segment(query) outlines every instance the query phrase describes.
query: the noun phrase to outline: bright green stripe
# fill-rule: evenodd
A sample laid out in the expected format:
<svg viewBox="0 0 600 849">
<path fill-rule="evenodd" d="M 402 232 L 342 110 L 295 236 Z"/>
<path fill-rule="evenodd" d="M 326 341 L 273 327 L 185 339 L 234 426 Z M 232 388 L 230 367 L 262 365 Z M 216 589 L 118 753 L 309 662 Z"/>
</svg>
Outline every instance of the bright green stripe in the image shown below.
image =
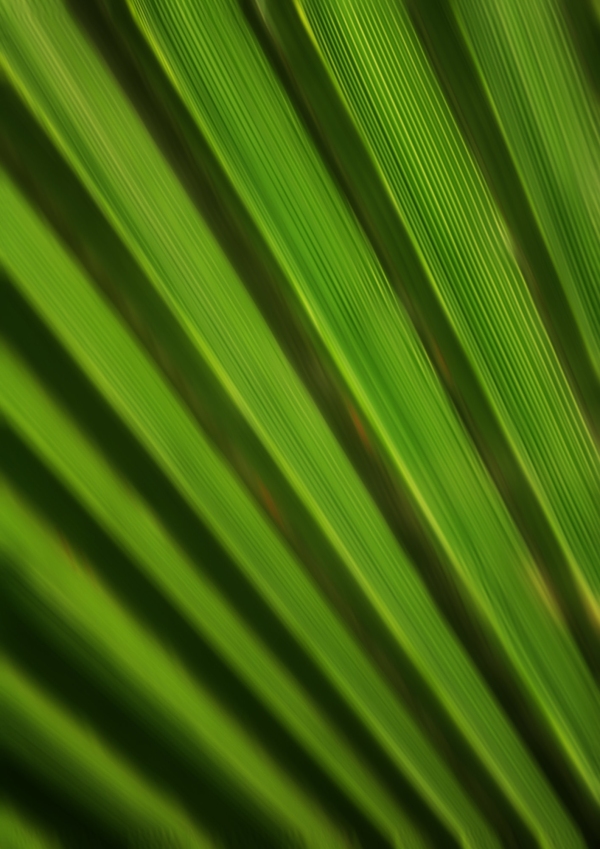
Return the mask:
<svg viewBox="0 0 600 849">
<path fill-rule="evenodd" d="M 466 131 L 471 149 L 482 164 L 488 185 L 504 216 L 514 239 L 519 263 L 534 295 L 543 305 L 543 318 L 554 338 L 558 356 L 564 358 L 568 367 L 567 377 L 572 379 L 584 405 L 586 414 L 592 423 L 600 422 L 600 376 L 597 372 L 568 299 L 524 186 L 481 77 L 457 22 L 452 20 L 451 0 L 404 0 L 412 16 L 417 16 L 421 30 L 427 33 L 427 49 L 433 51 L 438 66 L 438 76 L 444 89 L 451 98 L 458 121 Z M 575 12 L 587 4 L 587 0 L 572 0 L 562 5 Z"/>
<path fill-rule="evenodd" d="M 205 15 L 184 2 L 176 7 L 135 1 L 132 5 L 145 33 L 200 125 L 229 170 L 242 197 L 267 234 L 274 250 L 295 279 L 320 329 L 346 375 L 362 378 L 358 396 L 369 387 L 374 416 L 384 420 L 393 439 L 400 468 L 411 476 L 459 570 L 465 572 L 475 599 L 498 631 L 530 691 L 554 727 L 562 747 L 594 794 L 598 793 L 598 761 L 600 745 L 589 725 L 590 716 L 600 721 L 598 695 L 572 643 L 543 608 L 526 574 L 527 551 L 447 410 L 430 373 L 427 384 L 426 367 L 405 324 L 400 320 L 383 279 L 368 283 L 379 271 L 364 248 L 358 232 L 350 245 L 348 218 L 344 219 L 297 124 L 289 114 L 251 38 L 244 40 L 233 7 L 223 2 L 218 14 Z M 393 420 L 388 405 L 402 405 L 403 421 Z M 410 406 L 398 401 L 398 386 L 410 396 Z M 475 214 L 485 212 L 481 198 L 476 196 Z M 579 696 L 564 685 L 568 675 Z M 425 425 L 430 424 L 429 442 L 425 443 Z M 391 376 L 386 387 L 380 374 Z"/>
<path fill-rule="evenodd" d="M 451 396 L 470 424 L 490 471 L 527 538 L 533 550 L 555 582 L 554 589 L 561 593 L 561 609 L 567 616 L 567 622 L 593 671 L 598 669 L 598 642 L 596 628 L 587 603 L 583 600 L 555 531 L 538 498 L 467 355 L 463 350 L 427 270 L 420 262 L 418 251 L 405 228 L 390 190 L 337 85 L 321 56 L 300 9 L 268 0 L 261 18 L 263 33 L 279 53 L 299 89 L 299 96 L 314 117 L 318 136 L 338 163 L 344 175 L 344 186 L 352 205 L 358 212 L 376 249 L 388 268 L 391 282 L 412 315 Z M 465 523 L 471 537 L 482 529 L 470 524 L 483 494 L 463 485 L 464 474 L 446 478 L 451 506 L 464 505 L 462 510 L 435 516 L 448 536 L 448 521 L 458 522 L 459 536 L 464 537 Z M 439 476 L 444 470 L 445 458 L 441 452 L 437 461 L 438 438 L 434 434 L 431 442 L 423 452 L 425 458 L 436 457 L 434 472 Z M 433 2 L 429 11 L 438 25 L 434 30 L 447 48 L 443 7 Z M 515 185 L 520 186 L 515 170 L 513 182 L 503 188 L 514 210 L 525 195 L 514 192 Z M 466 564 L 470 571 L 481 568 L 473 551 L 464 551 L 464 544 L 459 558 L 461 568 Z M 487 561 L 499 554 L 496 539 L 483 536 L 483 542 L 488 544 Z M 404 421 L 412 415 L 413 405 L 403 392 L 400 399 Z M 544 283 L 556 294 L 557 273 Z M 511 155 L 506 150 L 503 159 L 493 161 L 497 172 Z M 426 485 L 421 473 L 411 469 L 419 486 Z M 480 117 L 477 102 L 469 114 Z M 451 69 L 462 80 L 463 72 L 452 65 Z M 452 555 L 450 551 L 445 563 L 451 565 Z M 421 421 L 416 427 L 424 428 L 427 424 Z M 541 234 L 534 242 L 540 247 Z M 420 2 L 419 13 L 425 9 Z"/>
<path fill-rule="evenodd" d="M 94 451 L 69 420 L 44 395 L 28 373 L 9 352 L 0 348 L 0 378 L 3 388 L 0 409 L 19 433 L 28 440 L 120 546 L 192 625 L 213 644 L 219 653 L 301 743 L 355 804 L 389 840 L 419 845 L 419 837 L 413 826 L 383 788 L 355 757 L 347 745 L 322 718 L 286 670 L 242 623 L 211 585 L 173 544 L 141 500 L 121 484 L 118 478 Z"/>
<path fill-rule="evenodd" d="M 7 658 L 0 656 L 0 747 L 9 752 L 60 792 L 104 823 L 125 841 L 131 838 L 148 847 L 165 845 L 165 840 L 175 847 L 208 847 L 214 845 L 193 826 L 183 811 L 145 782 L 93 734 L 86 730 L 15 668 Z M 5 523 L 10 520 L 16 523 L 14 531 L 31 532 L 31 524 L 2 493 L 2 548 L 6 545 Z M 42 550 L 39 555 L 43 562 L 46 553 Z"/>
<path fill-rule="evenodd" d="M 276 534 L 271 529 L 221 459 L 212 451 L 186 410 L 181 406 L 112 313 L 6 180 L 1 189 L 2 206 L 8 213 L 5 241 L 0 237 L 2 257 L 27 297 L 31 299 L 89 376 L 132 429 L 173 483 L 210 528 L 349 703 L 395 762 L 452 831 L 472 847 L 496 845 L 493 835 L 439 758 L 349 636 Z"/>
<path fill-rule="evenodd" d="M 126 231 L 154 282 L 163 291 L 209 361 L 324 530 L 384 622 L 438 692 L 440 699 L 523 816 L 543 834 L 557 801 L 485 689 L 465 655 L 445 627 L 381 517 L 280 354 L 256 310 L 211 247 L 190 206 L 154 162 L 147 179 L 127 187 L 127 179 L 134 180 L 141 158 L 125 115 L 104 89 L 106 80 L 93 80 L 94 64 L 65 22 L 48 42 L 52 21 L 44 20 L 45 28 L 28 26 L 26 39 L 16 34 L 16 50 L 11 52 L 12 73 L 17 69 L 45 123 L 51 114 L 54 130 L 68 146 L 72 160 L 114 220 L 115 210 L 121 209 L 120 226 L 144 217 Z M 405 344 L 406 361 L 398 360 L 415 385 L 427 385 L 426 365 L 421 354 L 404 339 L 395 338 L 402 325 L 382 278 L 361 307 L 364 319 L 372 323 L 364 339 L 392 354 Z M 341 288 L 337 291 L 323 290 L 335 318 L 348 303 L 350 290 Z M 212 30 L 207 44 L 193 55 L 211 57 L 223 36 Z M 331 238 L 331 220 L 322 218 L 310 232 Z M 338 253 L 347 261 L 357 258 L 353 240 L 346 241 Z M 352 279 L 364 290 L 365 280 L 357 278 L 371 254 L 364 253 L 363 261 L 352 269 Z M 237 44 L 233 64 L 255 43 L 247 40 Z M 559 807 L 555 808 L 556 827 L 571 830 Z M 109 138 L 105 129 L 118 118 L 119 126 Z M 59 75 L 63 77 L 61 88 L 49 91 Z M 93 176 L 103 158 L 102 180 Z M 334 200 L 330 198 L 321 211 L 327 215 Z M 202 288 L 189 285 L 195 277 L 202 279 Z M 87 125 L 92 103 L 97 117 Z M 303 256 L 320 259 L 318 253 L 304 251 Z M 192 21 L 184 21 L 183 30 L 189 32 Z M 86 85 L 85 95 L 76 93 L 80 85 Z M 114 166 L 126 162 L 127 171 Z M 289 160 L 293 151 L 283 147 Z M 294 190 L 301 191 L 296 176 Z M 357 339 L 354 327 L 350 343 Z M 313 208 L 322 209 L 312 198 Z"/>
<path fill-rule="evenodd" d="M 600 545 L 599 497 L 600 459 L 518 269 L 508 237 L 455 124 L 407 17 L 399 5 L 380 0 L 375 8 L 358 0 L 351 3 L 304 4 L 316 37 L 364 135 L 376 157 L 402 215 L 425 260 L 454 325 L 493 402 L 516 453 L 532 483 L 578 578 L 583 576 L 599 599 L 600 579 L 595 553 Z"/>
<path fill-rule="evenodd" d="M 460 17 L 522 179 L 566 291 L 600 372 L 600 290 L 598 283 L 600 261 L 600 133 L 557 3 L 552 0 L 533 0 L 527 4 L 491 2 L 485 5 L 456 2 Z M 566 433 L 566 415 L 559 407 L 555 413 L 565 418 L 563 443 L 539 441 L 544 456 L 536 457 L 530 443 L 534 438 L 534 428 L 527 446 L 533 467 L 562 531 L 595 595 L 596 604 L 600 604 L 600 572 L 597 555 L 600 539 L 600 464 L 588 437 L 585 441 L 573 424 Z M 547 396 L 550 409 L 556 402 L 556 393 Z"/>
<path fill-rule="evenodd" d="M 468 309 L 475 329 L 472 333 L 465 323 L 458 325 L 464 340 L 482 339 L 494 347 L 494 377 L 503 381 L 502 391 L 520 417 L 537 468 L 552 474 L 568 499 L 575 499 L 595 536 L 597 505 L 592 496 L 599 460 L 522 281 L 503 253 L 492 206 L 462 145 L 413 33 L 402 13 L 380 3 L 378 15 L 359 2 L 343 5 L 333 3 L 307 8 L 315 33 L 362 130 L 371 145 L 404 216 L 453 315 Z M 489 531 L 502 517 L 498 508 L 483 524 L 473 510 L 466 526 L 450 515 L 439 521 L 452 543 L 452 549 L 472 577 L 485 581 L 494 608 L 507 611 L 499 632 L 518 664 L 526 668 L 530 688 L 535 692 L 541 685 L 548 689 L 538 697 L 562 738 L 563 745 L 597 796 L 599 791 L 600 749 L 576 698 L 566 705 L 563 696 L 565 672 L 573 662 L 580 668 L 581 693 L 592 686 L 571 645 L 564 653 L 560 673 L 547 643 L 522 596 L 511 587 L 528 555 L 505 519 L 505 543 Z M 461 474 L 455 480 L 456 496 L 445 493 L 451 509 L 466 481 Z M 521 441 L 513 440 L 515 448 L 532 468 Z M 598 697 L 592 687 L 590 708 L 597 711 Z M 520 618 L 521 645 L 514 617 Z M 554 630 L 547 616 L 545 633 Z M 479 293 L 487 285 L 485 300 Z M 470 290 L 456 293 L 459 285 Z M 514 563 L 514 572 L 504 564 Z"/>
<path fill-rule="evenodd" d="M 6 802 L 2 802 L 0 806 L 0 845 L 5 849 L 60 849 L 60 843 L 54 835 L 44 833 L 37 825 L 31 822 L 23 813 Z"/>
<path fill-rule="evenodd" d="M 558 2 L 554 0 L 532 0 L 526 4 L 493 1 L 484 5 L 463 0 L 455 0 L 454 5 L 486 84 L 512 152 L 566 289 L 600 373 L 600 293 L 597 282 L 600 257 L 600 138 L 597 115 Z"/>
<path fill-rule="evenodd" d="M 134 709 L 137 718 L 156 736 L 165 740 L 178 756 L 202 774 L 213 774 L 217 781 L 226 781 L 237 796 L 251 803 L 262 816 L 286 832 L 303 836 L 308 845 L 318 847 L 343 847 L 344 840 L 316 804 L 304 795 L 206 691 L 190 678 L 183 668 L 99 586 L 73 571 L 58 542 L 31 520 L 26 511 L 7 495 L 3 498 L 0 537 L 2 549 L 37 600 L 34 616 L 43 628 L 50 629 L 50 638 L 58 641 L 110 691 L 112 697 Z M 93 758 L 93 752 L 88 746 L 86 757 Z"/>
</svg>

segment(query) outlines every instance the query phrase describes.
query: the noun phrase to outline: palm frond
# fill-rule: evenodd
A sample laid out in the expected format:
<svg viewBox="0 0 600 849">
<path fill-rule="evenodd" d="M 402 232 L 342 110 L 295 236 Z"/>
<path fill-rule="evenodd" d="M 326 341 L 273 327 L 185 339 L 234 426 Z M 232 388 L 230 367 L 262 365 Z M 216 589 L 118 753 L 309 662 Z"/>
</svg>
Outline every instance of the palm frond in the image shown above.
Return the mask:
<svg viewBox="0 0 600 849">
<path fill-rule="evenodd" d="M 0 243 L 0 579 L 1 583 L 0 742 L 4 755 L 0 832 L 7 845 L 47 846 L 557 847 L 593 846 L 600 838 L 600 467 L 599 131 L 592 39 L 580 26 L 594 14 L 581 0 L 569 11 L 557 0 L 426 0 L 88 0 L 0 0 L 1 122 Z"/>
</svg>

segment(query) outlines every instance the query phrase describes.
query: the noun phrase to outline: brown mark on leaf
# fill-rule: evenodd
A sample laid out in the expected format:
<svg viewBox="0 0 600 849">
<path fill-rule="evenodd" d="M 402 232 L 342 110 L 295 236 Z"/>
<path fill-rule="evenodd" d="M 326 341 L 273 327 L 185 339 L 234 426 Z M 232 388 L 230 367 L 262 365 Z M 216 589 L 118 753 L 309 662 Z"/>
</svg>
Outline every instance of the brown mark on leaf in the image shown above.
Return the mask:
<svg viewBox="0 0 600 849">
<path fill-rule="evenodd" d="M 286 525 L 279 509 L 277 506 L 271 493 L 260 478 L 257 481 L 258 490 L 261 501 L 263 505 L 273 520 L 277 525 L 284 535 L 287 535 L 287 530 Z"/>
</svg>

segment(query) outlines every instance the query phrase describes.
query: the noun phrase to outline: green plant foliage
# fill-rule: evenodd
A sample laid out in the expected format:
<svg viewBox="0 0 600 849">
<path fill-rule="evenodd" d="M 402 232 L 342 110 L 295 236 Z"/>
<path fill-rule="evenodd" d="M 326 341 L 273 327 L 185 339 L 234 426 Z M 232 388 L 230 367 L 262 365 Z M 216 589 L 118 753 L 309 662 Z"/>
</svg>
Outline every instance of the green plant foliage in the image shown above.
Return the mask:
<svg viewBox="0 0 600 849">
<path fill-rule="evenodd" d="M 0 843 L 9 847 L 363 847 L 570 848 L 600 843 L 600 138 L 592 0 L 488 0 L 0 0 Z"/>
</svg>

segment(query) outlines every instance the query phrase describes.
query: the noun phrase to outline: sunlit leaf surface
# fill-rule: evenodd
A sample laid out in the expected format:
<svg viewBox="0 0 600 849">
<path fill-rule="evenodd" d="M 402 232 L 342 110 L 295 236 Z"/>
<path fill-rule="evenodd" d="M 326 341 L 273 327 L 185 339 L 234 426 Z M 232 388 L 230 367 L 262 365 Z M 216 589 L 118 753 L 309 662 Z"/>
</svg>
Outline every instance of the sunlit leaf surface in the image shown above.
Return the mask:
<svg viewBox="0 0 600 849">
<path fill-rule="evenodd" d="M 208 847 L 562 849 L 600 845 L 600 74 L 600 22 L 592 0 L 63 0 L 0 0 L 0 843 L 2 847 Z"/>
</svg>

